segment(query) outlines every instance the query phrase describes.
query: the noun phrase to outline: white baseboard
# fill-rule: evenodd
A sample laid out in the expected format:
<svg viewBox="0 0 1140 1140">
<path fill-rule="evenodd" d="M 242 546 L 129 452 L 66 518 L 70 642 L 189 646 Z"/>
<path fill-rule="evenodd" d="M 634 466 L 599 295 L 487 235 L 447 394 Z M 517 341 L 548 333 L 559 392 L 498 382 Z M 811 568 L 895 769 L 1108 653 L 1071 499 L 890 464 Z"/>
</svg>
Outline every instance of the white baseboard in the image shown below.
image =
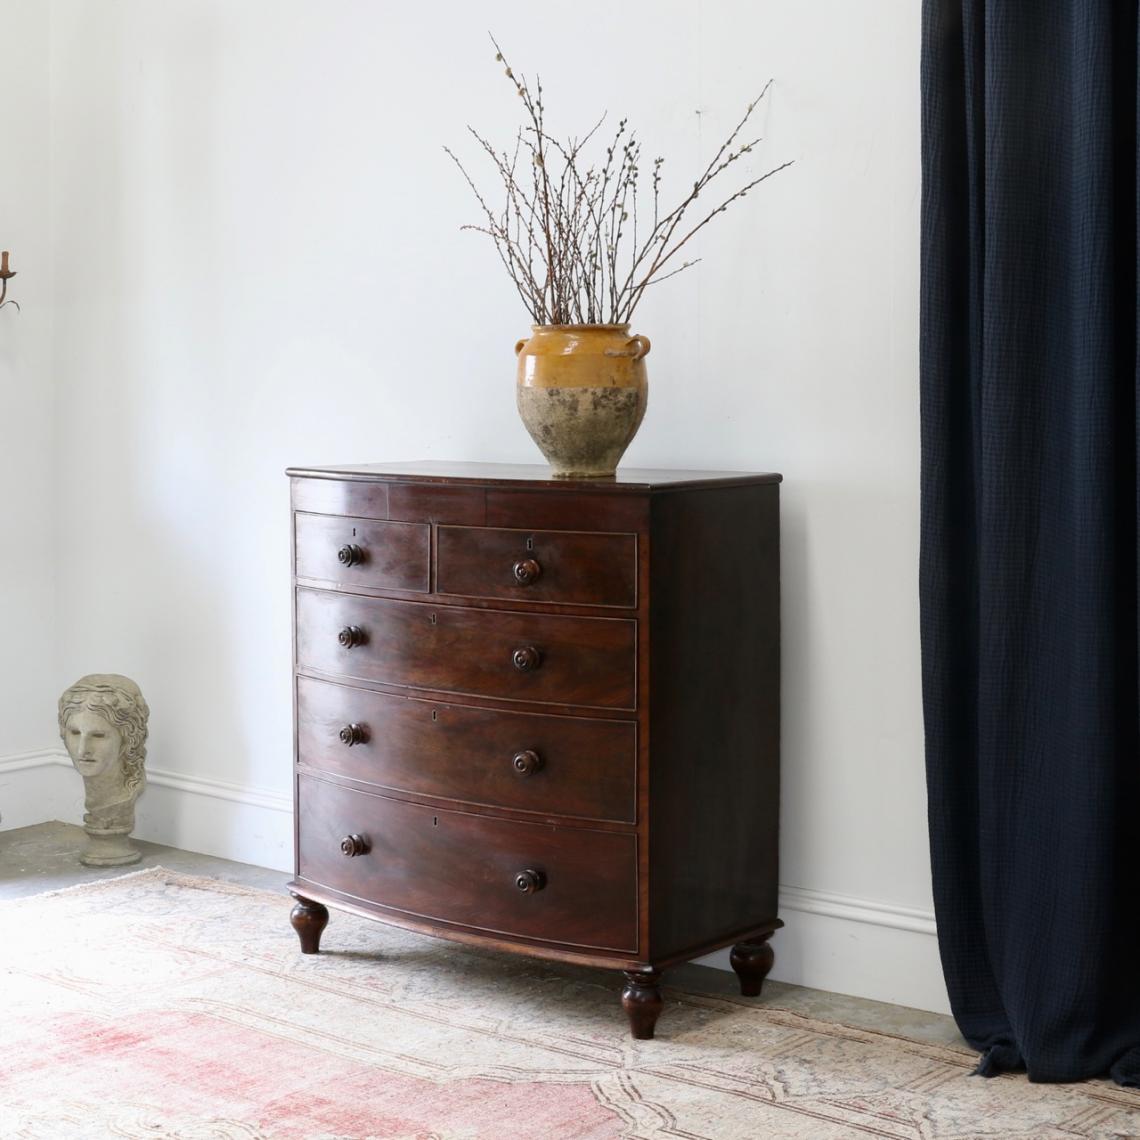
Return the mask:
<svg viewBox="0 0 1140 1140">
<path fill-rule="evenodd" d="M 293 843 L 292 802 L 291 796 L 216 780 L 191 777 L 147 767 L 147 786 L 136 806 L 135 838 L 291 873 Z M 55 820 L 80 823 L 83 813 L 83 788 L 63 750 L 46 750 L 0 759 L 0 831 Z"/>
<path fill-rule="evenodd" d="M 934 916 L 928 911 L 788 885 L 781 889 L 780 910 L 787 925 L 772 938 L 777 960 L 771 976 L 776 980 L 938 1012 L 950 1012 L 938 954 Z M 148 768 L 146 792 L 137 805 L 135 835 L 141 839 L 287 872 L 292 870 L 293 825 L 291 797 L 271 791 Z M 79 823 L 83 812 L 82 788 L 63 750 L 43 750 L 0 759 L 0 831 L 56 819 Z M 730 969 L 727 949 L 699 960 L 720 969 Z"/>
<path fill-rule="evenodd" d="M 950 1012 L 937 944 L 935 920 L 932 912 L 787 885 L 780 890 L 780 913 L 786 925 L 771 938 L 777 961 L 770 976 L 776 980 L 941 1013 Z M 730 970 L 728 949 L 699 960 L 704 964 Z"/>
<path fill-rule="evenodd" d="M 12 772 L 38 768 L 48 765 L 57 763 L 64 754 L 60 749 L 43 749 L 0 757 L 0 775 Z"/>
<path fill-rule="evenodd" d="M 293 797 L 261 789 L 244 787 L 222 781 L 186 777 L 148 768 L 146 794 L 137 802 L 135 835 L 141 839 L 290 873 L 293 869 Z"/>
<path fill-rule="evenodd" d="M 66 771 L 64 767 L 72 768 L 64 752 L 55 748 L 0 757 L 0 831 L 30 826 L 52 820 L 80 820 L 83 812 L 83 790 L 74 773 Z"/>
</svg>

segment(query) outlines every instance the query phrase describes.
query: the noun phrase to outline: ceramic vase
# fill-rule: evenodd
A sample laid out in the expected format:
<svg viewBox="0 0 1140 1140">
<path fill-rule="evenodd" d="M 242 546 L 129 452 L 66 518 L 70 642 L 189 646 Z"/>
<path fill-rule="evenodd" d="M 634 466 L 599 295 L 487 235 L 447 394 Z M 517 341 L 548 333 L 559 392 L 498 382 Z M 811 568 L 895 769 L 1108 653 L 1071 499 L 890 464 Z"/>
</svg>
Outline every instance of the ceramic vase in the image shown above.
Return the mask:
<svg viewBox="0 0 1140 1140">
<path fill-rule="evenodd" d="M 641 423 L 647 406 L 647 377 L 644 359 L 651 347 L 647 337 L 629 334 L 629 325 L 584 325 L 532 325 L 532 336 L 517 342 L 517 405 L 524 424 L 557 478 L 610 478 Z"/>
</svg>

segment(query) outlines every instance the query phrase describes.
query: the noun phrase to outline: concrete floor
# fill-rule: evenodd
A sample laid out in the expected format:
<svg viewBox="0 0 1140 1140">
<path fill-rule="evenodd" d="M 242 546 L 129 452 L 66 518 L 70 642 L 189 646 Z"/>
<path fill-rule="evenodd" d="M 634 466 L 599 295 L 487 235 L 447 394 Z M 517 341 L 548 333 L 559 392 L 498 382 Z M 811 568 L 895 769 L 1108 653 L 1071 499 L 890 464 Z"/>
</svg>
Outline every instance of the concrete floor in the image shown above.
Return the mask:
<svg viewBox="0 0 1140 1140">
<path fill-rule="evenodd" d="M 0 900 L 16 899 L 72 885 L 157 866 L 184 873 L 220 879 L 281 892 L 288 877 L 282 872 L 135 840 L 143 855 L 141 862 L 126 868 L 87 868 L 77 861 L 85 840 L 80 826 L 54 822 L 0 833 Z M 764 987 L 764 998 L 775 1005 L 810 1016 L 867 1029 L 907 1036 L 928 1042 L 966 1046 L 951 1018 L 943 1015 L 768 980 Z M 685 965 L 668 971 L 666 983 L 677 988 L 712 994 L 739 994 L 734 974 L 700 965 Z M 578 968 L 567 967 L 568 972 L 585 972 Z"/>
</svg>

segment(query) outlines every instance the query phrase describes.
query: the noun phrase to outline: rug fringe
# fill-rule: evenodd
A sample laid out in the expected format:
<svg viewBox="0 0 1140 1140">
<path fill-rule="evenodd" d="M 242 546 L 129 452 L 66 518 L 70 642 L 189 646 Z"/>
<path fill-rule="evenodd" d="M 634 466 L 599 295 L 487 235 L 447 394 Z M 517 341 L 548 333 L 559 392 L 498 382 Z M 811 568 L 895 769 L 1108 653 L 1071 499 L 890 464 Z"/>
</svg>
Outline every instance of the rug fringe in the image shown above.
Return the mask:
<svg viewBox="0 0 1140 1140">
<path fill-rule="evenodd" d="M 24 903 L 32 899 L 41 900 L 69 894 L 74 892 L 100 890 L 129 879 L 148 877 L 191 889 L 218 890 L 228 894 L 263 895 L 276 899 L 283 897 L 272 890 L 205 876 L 194 875 L 157 865 L 119 874 L 113 874 L 89 881 L 0 901 L 0 907 Z"/>
</svg>

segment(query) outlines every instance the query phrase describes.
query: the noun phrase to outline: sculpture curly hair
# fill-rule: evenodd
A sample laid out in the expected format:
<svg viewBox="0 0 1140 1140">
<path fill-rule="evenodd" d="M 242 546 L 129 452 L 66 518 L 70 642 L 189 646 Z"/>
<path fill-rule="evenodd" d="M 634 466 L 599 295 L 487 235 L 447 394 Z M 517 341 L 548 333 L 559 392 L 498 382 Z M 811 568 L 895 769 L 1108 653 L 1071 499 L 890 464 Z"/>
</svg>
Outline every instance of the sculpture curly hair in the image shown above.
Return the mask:
<svg viewBox="0 0 1140 1140">
<path fill-rule="evenodd" d="M 144 767 L 149 709 L 137 684 L 126 676 L 95 674 L 82 677 L 60 696 L 58 708 L 58 721 L 61 738 L 65 737 L 68 719 L 76 712 L 85 709 L 98 714 L 122 734 L 121 759 L 123 763 L 125 789 L 129 792 L 141 791 L 145 778 Z"/>
</svg>

